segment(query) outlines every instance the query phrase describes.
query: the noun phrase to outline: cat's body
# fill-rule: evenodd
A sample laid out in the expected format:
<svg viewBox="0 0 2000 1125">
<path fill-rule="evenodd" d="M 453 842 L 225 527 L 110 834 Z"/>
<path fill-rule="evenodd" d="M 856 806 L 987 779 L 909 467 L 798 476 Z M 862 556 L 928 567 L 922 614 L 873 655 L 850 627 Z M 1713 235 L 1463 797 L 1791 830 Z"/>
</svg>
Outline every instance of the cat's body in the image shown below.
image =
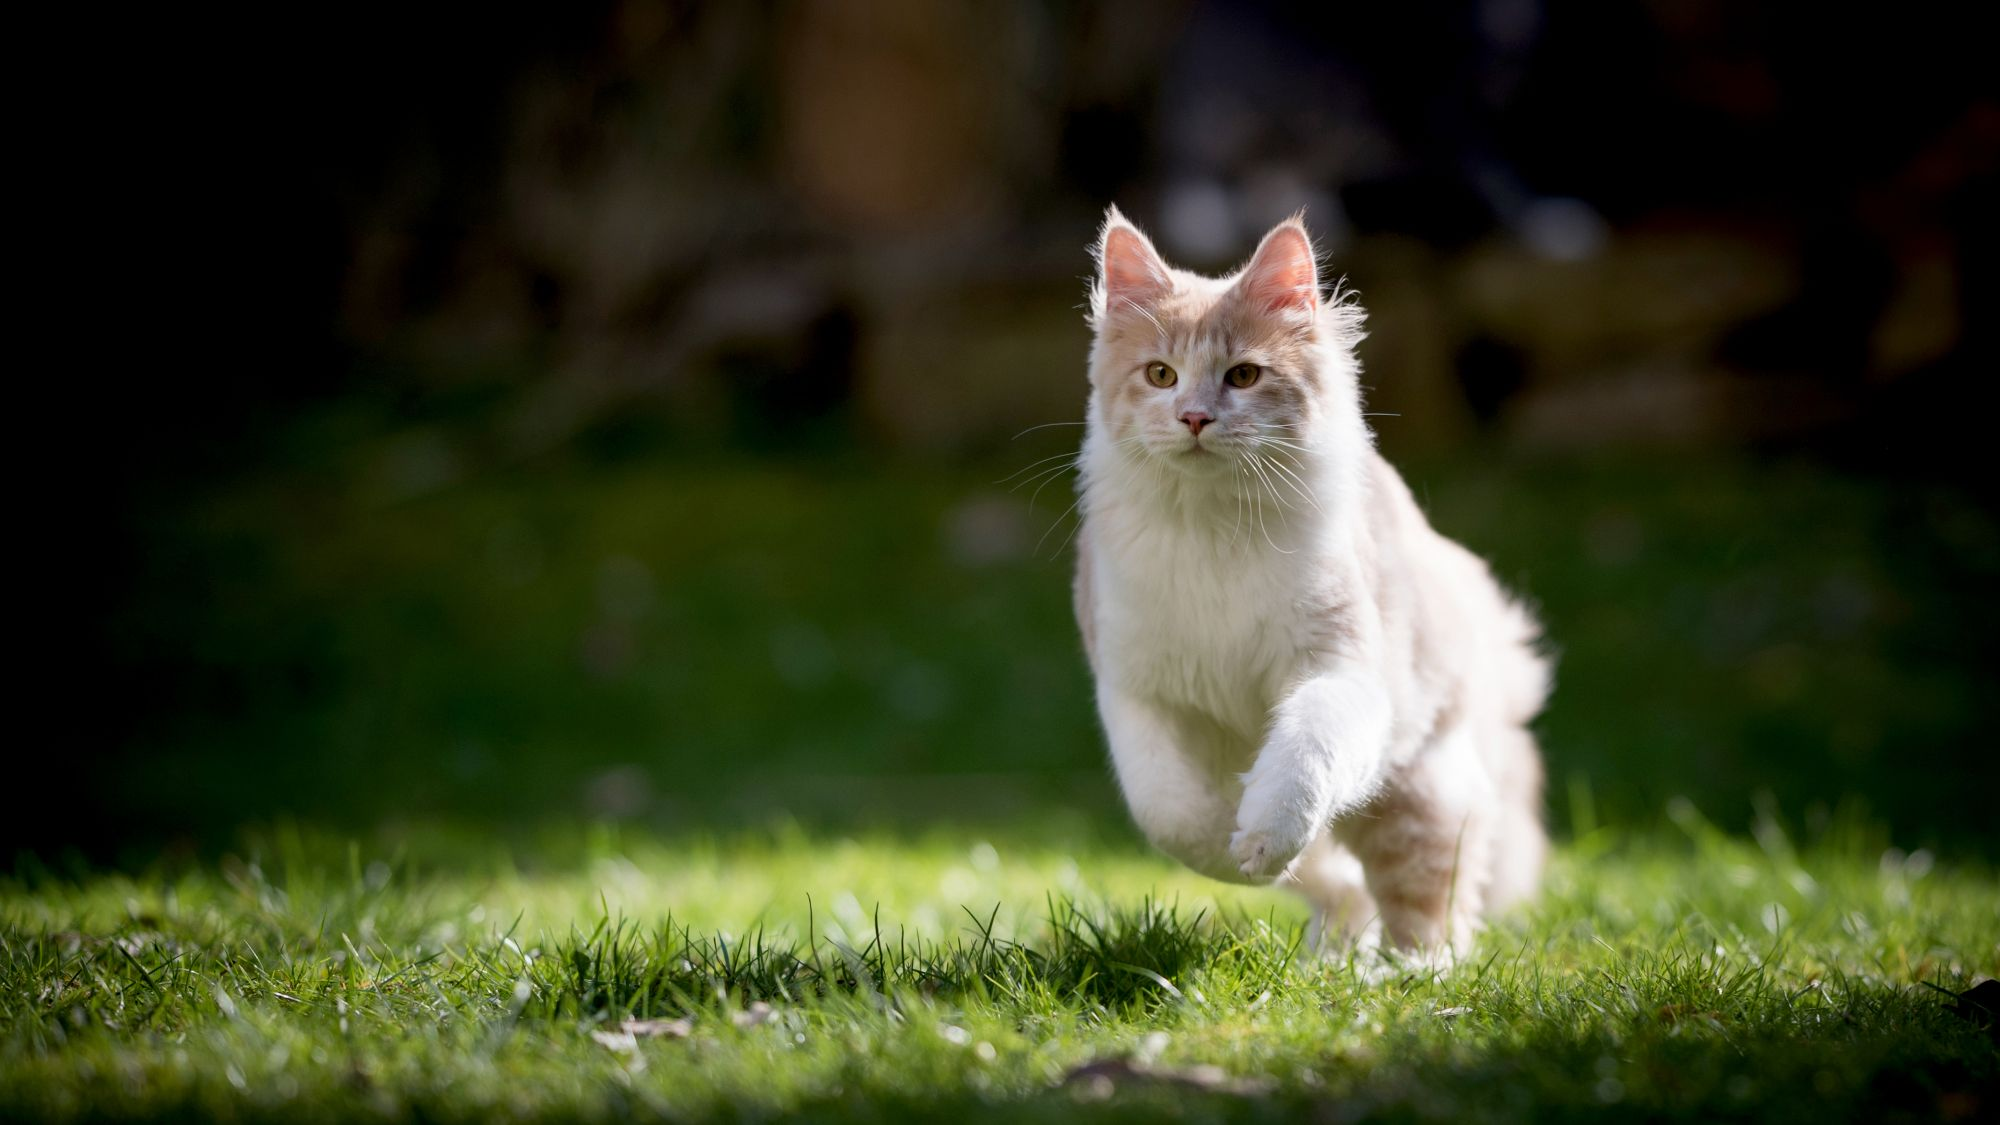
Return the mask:
<svg viewBox="0 0 2000 1125">
<path fill-rule="evenodd" d="M 1396 946 L 1462 945 L 1485 910 L 1533 891 L 1546 847 L 1540 821 L 1541 761 L 1525 725 L 1541 706 L 1548 679 L 1531 618 L 1502 592 L 1480 560 L 1432 530 L 1393 468 L 1376 454 L 1361 412 L 1352 345 L 1358 338 L 1358 310 L 1320 300 L 1309 241 L 1296 221 L 1275 229 L 1243 272 L 1216 280 L 1167 268 L 1141 234 L 1113 211 L 1099 246 L 1101 274 L 1093 295 L 1092 391 L 1084 450 L 1076 604 L 1116 772 L 1136 821 L 1158 847 L 1207 875 L 1238 881 L 1286 880 L 1315 903 L 1325 932 L 1359 936 L 1375 922 Z"/>
</svg>

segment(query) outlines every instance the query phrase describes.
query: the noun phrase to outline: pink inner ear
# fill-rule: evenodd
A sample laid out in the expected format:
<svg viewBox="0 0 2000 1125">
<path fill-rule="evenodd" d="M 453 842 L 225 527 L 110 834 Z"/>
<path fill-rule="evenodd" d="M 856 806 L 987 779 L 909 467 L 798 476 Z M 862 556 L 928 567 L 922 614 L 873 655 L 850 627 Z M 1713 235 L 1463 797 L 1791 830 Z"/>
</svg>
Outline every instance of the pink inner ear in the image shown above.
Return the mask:
<svg viewBox="0 0 2000 1125">
<path fill-rule="evenodd" d="M 1318 299 L 1316 268 L 1310 243 L 1304 233 L 1296 227 L 1285 226 L 1271 234 L 1246 270 L 1240 285 L 1248 296 L 1261 307 L 1273 311 L 1290 308 L 1313 309 Z"/>
<path fill-rule="evenodd" d="M 1103 275 L 1107 298 L 1114 307 L 1127 301 L 1143 303 L 1159 296 L 1167 288 L 1164 272 L 1151 249 L 1137 233 L 1122 227 L 1114 227 L 1106 234 L 1103 252 Z"/>
</svg>

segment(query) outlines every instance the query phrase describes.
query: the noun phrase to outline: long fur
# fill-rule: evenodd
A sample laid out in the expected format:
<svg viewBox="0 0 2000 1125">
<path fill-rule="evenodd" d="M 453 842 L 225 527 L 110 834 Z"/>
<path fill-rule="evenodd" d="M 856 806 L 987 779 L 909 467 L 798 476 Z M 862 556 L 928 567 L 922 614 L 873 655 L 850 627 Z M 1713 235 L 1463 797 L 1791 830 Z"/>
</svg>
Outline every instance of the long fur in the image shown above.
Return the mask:
<svg viewBox="0 0 2000 1125">
<path fill-rule="evenodd" d="M 1082 455 L 1076 604 L 1114 767 L 1135 821 L 1159 848 L 1219 880 L 1288 883 L 1313 901 L 1326 942 L 1380 935 L 1399 947 L 1462 948 L 1486 911 L 1534 892 L 1547 846 L 1540 816 L 1542 765 L 1527 723 L 1541 709 L 1550 679 L 1531 614 L 1502 591 L 1483 562 L 1431 528 L 1397 473 L 1376 452 L 1362 413 L 1355 354 L 1364 313 L 1350 298 L 1322 296 L 1312 244 L 1298 216 L 1274 228 L 1240 271 L 1214 279 L 1168 267 L 1140 231 L 1113 208 L 1095 246 L 1099 267 L 1089 297 L 1091 390 Z M 1225 373 L 1246 362 L 1259 372 L 1249 387 L 1230 386 Z M 1146 374 L 1158 362 L 1172 370 L 1172 386 L 1158 387 Z"/>
</svg>

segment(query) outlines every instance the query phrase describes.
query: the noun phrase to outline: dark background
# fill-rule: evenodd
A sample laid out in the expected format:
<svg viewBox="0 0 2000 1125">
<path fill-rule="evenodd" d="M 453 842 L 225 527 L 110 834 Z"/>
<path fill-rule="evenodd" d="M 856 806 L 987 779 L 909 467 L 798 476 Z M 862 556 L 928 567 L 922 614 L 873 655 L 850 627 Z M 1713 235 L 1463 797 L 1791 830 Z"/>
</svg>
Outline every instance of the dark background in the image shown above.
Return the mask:
<svg viewBox="0 0 2000 1125">
<path fill-rule="evenodd" d="M 1678 797 L 1732 828 L 1761 808 L 1808 833 L 1865 820 L 1904 843 L 1993 855 L 1991 711 L 2000 557 L 1984 391 L 1995 370 L 1991 223 L 2000 116 L 1978 36 L 1944 4 L 1869 10 L 1721 2 L 950 5 L 894 0 L 848 4 L 338 5 L 253 15 L 105 14 L 25 41 L 55 65 L 22 106 L 24 324 L 25 545 L 49 576 L 21 590 L 34 631 L 27 747 L 0 844 L 36 855 L 119 863 L 225 843 L 243 826 L 291 818 L 349 828 L 447 821 L 501 834 L 542 822 L 616 817 L 675 832 L 790 817 L 831 826 L 1079 817 L 1123 832 L 1067 607 L 1068 478 L 1038 479 L 1076 439 L 1082 402 L 1086 245 L 1114 200 L 1181 265 L 1223 270 L 1298 207 L 1372 315 L 1363 354 L 1379 438 L 1434 517 L 1542 607 L 1562 665 L 1544 731 L 1557 829 L 1653 822 Z"/>
</svg>

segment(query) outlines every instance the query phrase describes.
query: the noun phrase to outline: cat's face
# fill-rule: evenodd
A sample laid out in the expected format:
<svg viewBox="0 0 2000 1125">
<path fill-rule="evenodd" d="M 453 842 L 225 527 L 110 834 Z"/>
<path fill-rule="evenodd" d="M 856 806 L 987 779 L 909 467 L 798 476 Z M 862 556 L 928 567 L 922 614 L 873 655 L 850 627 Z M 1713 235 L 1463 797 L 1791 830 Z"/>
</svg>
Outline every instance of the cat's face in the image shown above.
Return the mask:
<svg viewBox="0 0 2000 1125">
<path fill-rule="evenodd" d="M 1303 226 L 1294 218 L 1271 230 L 1243 270 L 1216 280 L 1168 267 L 1142 233 L 1112 210 L 1098 248 L 1100 272 L 1092 293 L 1094 425 L 1122 450 L 1187 473 L 1235 473 L 1239 464 L 1260 451 L 1307 446 L 1330 378 L 1328 349 L 1322 346 L 1322 308 L 1312 247 Z"/>
</svg>

